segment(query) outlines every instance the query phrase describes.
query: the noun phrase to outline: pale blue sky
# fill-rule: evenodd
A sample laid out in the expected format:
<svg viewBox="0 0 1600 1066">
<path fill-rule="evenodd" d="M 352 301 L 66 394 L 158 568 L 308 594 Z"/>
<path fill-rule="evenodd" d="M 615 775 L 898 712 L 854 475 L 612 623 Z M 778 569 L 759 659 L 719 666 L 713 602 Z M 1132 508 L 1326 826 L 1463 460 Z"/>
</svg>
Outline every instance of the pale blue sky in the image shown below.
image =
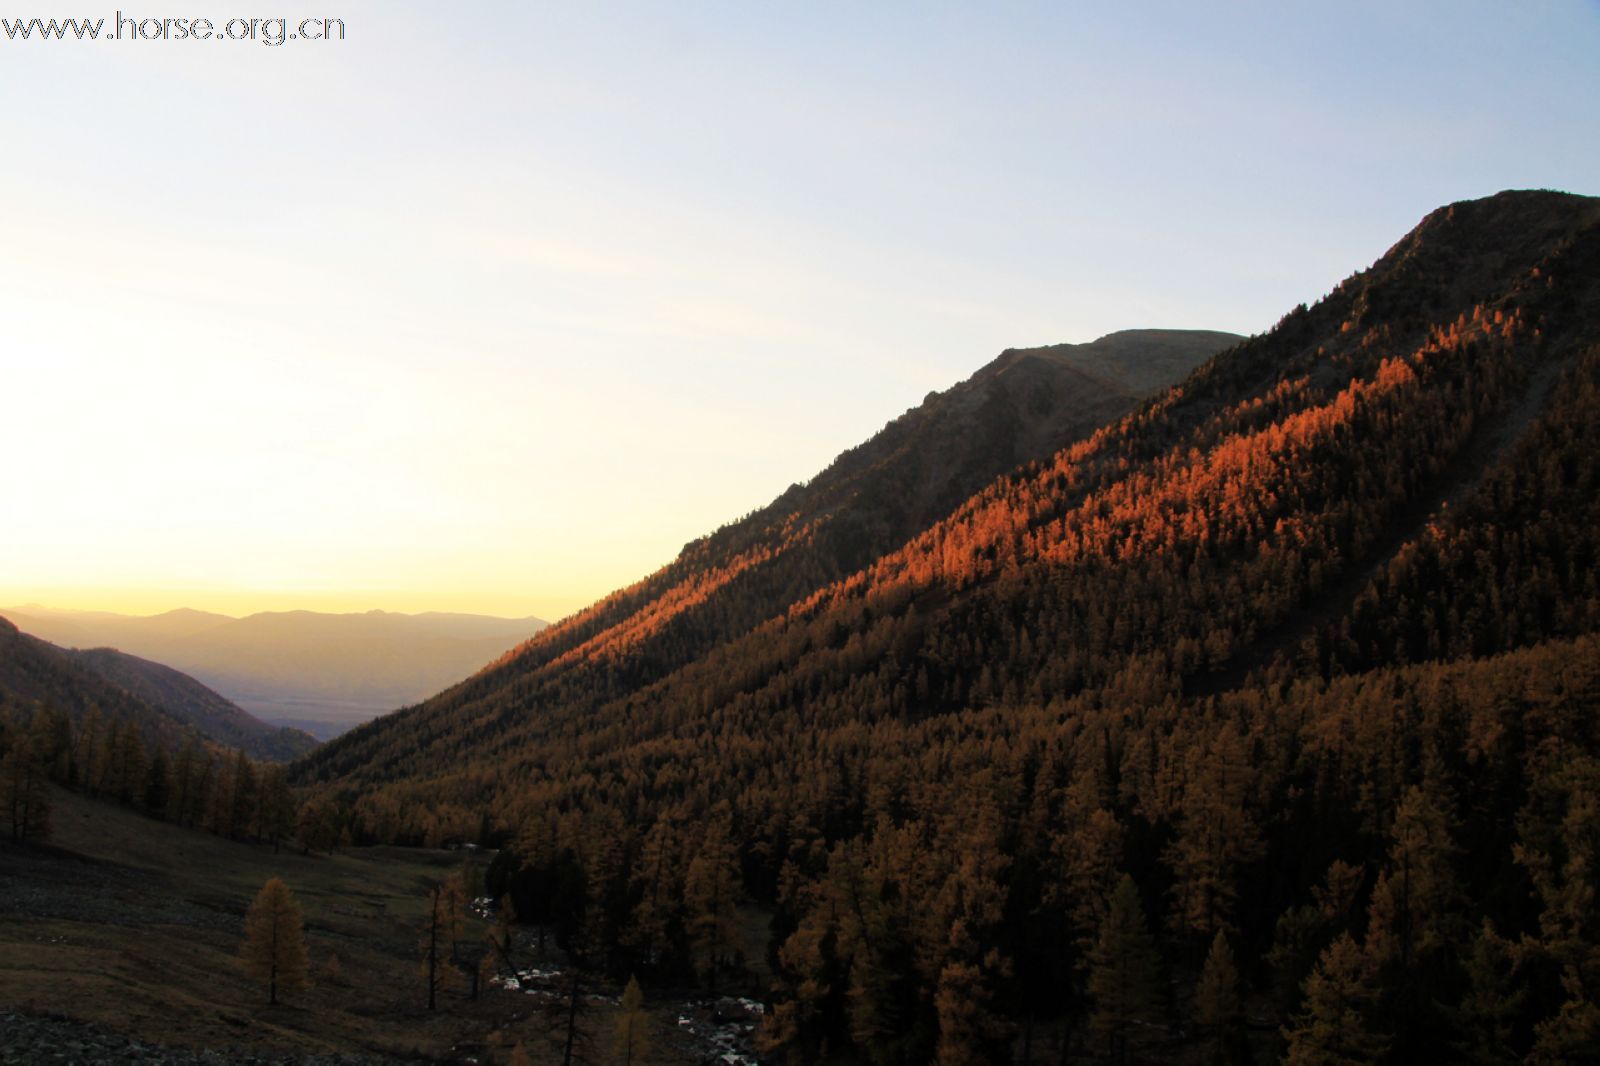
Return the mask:
<svg viewBox="0 0 1600 1066">
<path fill-rule="evenodd" d="M 1600 4 L 970 4 L 318 4 L 253 13 L 344 18 L 344 43 L 0 42 L 0 366 L 7 386 L 0 428 L 0 601 L 153 611 L 175 606 L 460 609 L 559 616 L 667 561 L 685 541 L 758 505 L 1006 347 L 1085 340 L 1115 329 L 1155 325 L 1257 331 L 1370 262 L 1434 206 L 1518 186 L 1600 193 Z M 7 3 L 5 16 L 114 15 L 114 6 Z M 235 5 L 125 8 L 140 17 L 249 14 Z"/>
</svg>

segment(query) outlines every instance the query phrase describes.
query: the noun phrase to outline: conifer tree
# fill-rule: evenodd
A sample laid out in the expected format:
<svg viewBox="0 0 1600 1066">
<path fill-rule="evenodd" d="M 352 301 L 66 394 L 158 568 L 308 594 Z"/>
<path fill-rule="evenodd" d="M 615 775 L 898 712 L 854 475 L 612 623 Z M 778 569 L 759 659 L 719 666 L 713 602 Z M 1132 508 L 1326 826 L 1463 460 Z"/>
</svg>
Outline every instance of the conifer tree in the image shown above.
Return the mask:
<svg viewBox="0 0 1600 1066">
<path fill-rule="evenodd" d="M 1372 892 L 1364 948 L 1368 970 L 1381 990 L 1378 1015 L 1398 1057 L 1413 1058 L 1454 1036 L 1439 1004 L 1451 982 L 1452 957 L 1465 934 L 1460 883 L 1453 870 L 1454 846 L 1446 802 L 1441 794 L 1429 787 L 1413 787 L 1407 791 L 1395 811 L 1388 868 L 1379 876 Z"/>
<path fill-rule="evenodd" d="M 216 761 L 213 773 L 207 778 L 208 786 L 205 802 L 206 820 L 211 831 L 222 836 L 232 837 L 238 828 L 233 821 L 234 765 L 229 759 L 223 757 Z"/>
<path fill-rule="evenodd" d="M 1176 837 L 1166 856 L 1174 874 L 1172 924 L 1176 933 L 1200 936 L 1220 930 L 1233 931 L 1232 916 L 1238 892 L 1237 878 L 1240 867 L 1257 857 L 1262 850 L 1260 834 L 1245 804 L 1254 777 L 1248 763 L 1245 739 L 1232 729 L 1223 729 L 1198 759 L 1196 774 L 1184 790 Z"/>
<path fill-rule="evenodd" d="M 296 833 L 301 843 L 303 852 L 326 851 L 331 854 L 338 839 L 332 811 L 325 802 L 312 798 L 302 805 L 296 818 Z"/>
<path fill-rule="evenodd" d="M 1118 1063 L 1127 1061 L 1127 1033 L 1136 1022 L 1156 1022 L 1161 1012 L 1160 962 L 1133 877 L 1123 874 L 1112 897 L 1101 931 L 1089 958 L 1088 992 L 1094 1006 L 1089 1022 L 1091 1030 L 1106 1038 L 1109 1055 Z"/>
<path fill-rule="evenodd" d="M 896 1050 L 911 1035 L 906 1014 L 915 990 L 907 987 L 912 976 L 907 959 L 914 951 L 907 898 L 913 890 L 897 876 L 899 864 L 893 854 L 878 854 L 867 864 L 855 848 L 840 845 L 829 858 L 827 891 L 832 897 L 838 922 L 835 950 L 849 971 L 846 993 L 850 1037 L 874 1060 L 908 1057 Z M 890 835 L 880 832 L 880 840 Z"/>
<path fill-rule="evenodd" d="M 255 820 L 257 784 L 254 765 L 243 751 L 239 750 L 235 753 L 231 778 L 232 792 L 226 799 L 228 806 L 227 822 L 229 826 L 229 834 L 249 835 Z"/>
<path fill-rule="evenodd" d="M 90 704 L 82 719 L 77 735 L 77 764 L 80 769 L 80 782 L 86 793 L 93 795 L 98 791 L 101 772 L 101 757 L 100 748 L 104 741 L 105 719 L 97 705 Z"/>
<path fill-rule="evenodd" d="M 210 818 L 213 795 L 216 789 L 217 768 L 215 760 L 207 753 L 202 750 L 198 755 L 193 790 L 189 803 L 187 825 L 201 825 Z"/>
<path fill-rule="evenodd" d="M 603 965 L 611 965 L 623 939 L 629 915 L 629 870 L 632 845 L 622 817 L 612 810 L 604 809 L 595 814 L 585 834 L 587 840 L 583 861 L 586 877 L 587 898 L 584 913 L 587 935 Z"/>
<path fill-rule="evenodd" d="M 508 970 L 515 970 L 511 955 L 513 944 L 512 928 L 516 921 L 516 912 L 509 892 L 501 895 L 497 909 L 495 922 L 485 931 L 484 939 L 490 949 L 485 957 L 493 967 L 503 966 Z"/>
<path fill-rule="evenodd" d="M 1006 904 L 1005 876 L 1009 860 L 999 845 L 1002 821 L 999 810 L 986 802 L 978 809 L 961 812 L 967 827 L 958 846 L 937 848 L 957 861 L 926 911 L 929 917 L 915 937 L 930 969 L 941 931 L 945 961 L 938 973 L 934 999 L 939 1031 L 935 1062 L 948 1065 L 991 1058 L 1010 1041 L 1011 1029 L 1003 1001 L 994 993 L 1012 974 L 1010 962 L 995 945 L 1004 919 Z"/>
<path fill-rule="evenodd" d="M 1212 1062 L 1228 1061 L 1228 1049 L 1236 1047 L 1240 1038 L 1239 1025 L 1242 1016 L 1238 972 L 1226 935 L 1220 929 L 1215 936 L 1201 972 L 1195 991 L 1194 1021 L 1205 1038 Z"/>
<path fill-rule="evenodd" d="M 465 897 L 460 876 L 456 874 L 434 886 L 429 893 L 429 914 L 424 923 L 420 943 L 422 958 L 421 971 L 427 988 L 428 1010 L 437 1008 L 437 993 L 447 987 L 455 971 L 450 959 L 454 943 L 461 935 Z"/>
<path fill-rule="evenodd" d="M 631 976 L 621 998 L 621 1009 L 616 1028 L 616 1061 L 622 1066 L 640 1066 L 649 1061 L 651 1044 L 649 1028 L 649 1018 L 643 1007 L 643 994 L 636 977 Z"/>
<path fill-rule="evenodd" d="M 170 763 L 165 749 L 158 745 L 150 759 L 141 801 L 144 809 L 149 813 L 158 817 L 165 817 L 171 796 L 171 774 Z"/>
<path fill-rule="evenodd" d="M 741 889 L 736 850 L 732 842 L 730 829 L 724 819 L 713 822 L 685 875 L 684 897 L 692 948 L 710 989 L 714 991 L 719 969 L 725 965 L 737 942 L 738 935 L 736 906 Z"/>
<path fill-rule="evenodd" d="M 1550 802 L 1565 808 L 1547 852 L 1524 844 L 1516 846 L 1517 858 L 1528 870 L 1541 902 L 1539 949 L 1560 968 L 1560 984 L 1566 996 L 1553 1013 L 1537 1025 L 1532 1062 L 1594 1061 L 1600 1054 L 1600 948 L 1600 804 L 1600 759 L 1588 755 L 1576 759 L 1551 781 L 1541 782 Z"/>
<path fill-rule="evenodd" d="M 33 742 L 34 754 L 47 778 L 71 785 L 74 779 L 72 725 L 67 715 L 46 700 L 35 710 L 28 732 Z"/>
<path fill-rule="evenodd" d="M 1460 938 L 1460 885 L 1451 865 L 1457 849 L 1452 840 L 1448 814 L 1439 798 L 1426 789 L 1416 786 L 1408 791 L 1395 812 L 1387 876 L 1374 888 L 1366 947 L 1374 965 L 1395 964 L 1407 972 Z"/>
<path fill-rule="evenodd" d="M 248 911 L 245 921 L 245 936 L 239 953 L 248 974 L 268 986 L 269 1004 L 276 1004 L 279 991 L 291 994 L 307 985 L 308 961 L 303 935 L 302 913 L 291 892 L 281 879 L 273 877 L 264 884 Z"/>
<path fill-rule="evenodd" d="M 1282 1031 L 1287 1043 L 1286 1066 L 1354 1066 L 1379 1060 L 1387 1050 L 1388 1041 L 1373 1031 L 1369 1020 L 1375 996 L 1366 976 L 1367 968 L 1362 952 L 1348 934 L 1342 934 L 1323 954 L 1305 986 L 1304 1005 L 1293 1026 Z"/>
<path fill-rule="evenodd" d="M 95 790 L 113 799 L 122 799 L 124 787 L 124 765 L 120 755 L 124 749 L 123 738 L 127 728 L 132 728 L 113 718 L 102 735 L 99 752 L 94 765 L 98 768 Z"/>
<path fill-rule="evenodd" d="M 639 899 L 632 912 L 632 923 L 626 938 L 629 944 L 637 948 L 646 965 L 654 965 L 667 944 L 669 927 L 681 914 L 683 870 L 679 859 L 680 841 L 676 822 L 669 818 L 661 818 L 644 834 L 639 856 L 632 873 L 632 888 Z"/>
<path fill-rule="evenodd" d="M 36 756 L 33 739 L 25 734 L 18 737 L 10 750 L 0 762 L 0 810 L 9 821 L 11 839 L 15 842 L 39 842 L 47 839 L 50 833 L 51 805 L 45 770 Z"/>
<path fill-rule="evenodd" d="M 114 765 L 117 784 L 115 797 L 131 807 L 142 800 L 145 785 L 146 765 L 146 751 L 141 731 L 135 723 L 129 721 L 117 736 L 109 764 Z"/>
<path fill-rule="evenodd" d="M 1075 824 L 1054 843 L 1061 863 L 1061 881 L 1054 891 L 1055 898 L 1067 907 L 1079 954 L 1076 966 L 1083 968 L 1097 938 L 1116 885 L 1122 860 L 1123 831 L 1114 813 L 1104 807 L 1083 810 L 1081 819 L 1074 817 Z M 1073 800 L 1075 792 L 1086 791 L 1075 788 L 1069 792 L 1069 805 Z"/>
<path fill-rule="evenodd" d="M 1513 1026 L 1526 998 L 1526 992 L 1515 984 L 1513 947 L 1497 934 L 1492 924 L 1486 919 L 1464 962 L 1468 986 L 1454 1020 L 1459 1034 L 1454 1047 L 1463 1061 L 1479 1066 L 1516 1062 L 1522 1059 L 1511 1048 Z"/>
<path fill-rule="evenodd" d="M 589 1008 L 583 991 L 582 972 L 578 957 L 574 955 L 570 959 L 566 993 L 547 1000 L 545 1007 L 545 1016 L 555 1041 L 561 1046 L 560 1066 L 592 1063 L 593 1035 L 589 1026 Z"/>
<path fill-rule="evenodd" d="M 257 811 L 257 836 L 272 840 L 275 855 L 279 851 L 282 839 L 292 831 L 295 811 L 284 768 L 278 765 L 271 765 L 262 773 L 259 801 Z"/>
<path fill-rule="evenodd" d="M 984 1047 L 983 1023 L 989 996 L 978 968 L 969 962 L 951 961 L 941 970 L 935 996 L 935 1007 L 939 1023 L 939 1037 L 934 1061 L 937 1066 L 956 1066 L 981 1060 Z"/>
<path fill-rule="evenodd" d="M 196 817 L 197 808 L 196 797 L 200 789 L 200 765 L 204 758 L 195 739 L 190 737 L 180 749 L 173 763 L 170 807 L 172 820 L 181 825 L 192 825 Z"/>
</svg>

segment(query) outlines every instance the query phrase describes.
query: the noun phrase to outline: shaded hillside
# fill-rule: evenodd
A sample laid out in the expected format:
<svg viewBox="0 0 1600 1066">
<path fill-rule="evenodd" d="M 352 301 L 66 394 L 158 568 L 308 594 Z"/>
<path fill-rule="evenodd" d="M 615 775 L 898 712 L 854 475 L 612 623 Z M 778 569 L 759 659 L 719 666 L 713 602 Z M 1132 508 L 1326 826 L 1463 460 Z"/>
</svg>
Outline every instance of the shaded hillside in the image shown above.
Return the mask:
<svg viewBox="0 0 1600 1066">
<path fill-rule="evenodd" d="M 72 661 L 193 728 L 206 737 L 257 758 L 286 762 L 311 750 L 318 743 L 315 737 L 301 730 L 278 728 L 265 724 L 194 679 L 166 666 L 107 648 L 67 652 Z"/>
<path fill-rule="evenodd" d="M 170 666 L 192 676 L 257 717 L 276 724 L 293 723 L 328 737 L 392 708 L 435 693 L 498 656 L 544 626 L 538 618 L 510 619 L 436 612 L 413 615 L 376 611 L 359 614 L 329 614 L 309 611 L 265 612 L 241 618 L 183 609 L 146 617 L 25 607 L 3 612 L 24 631 L 62 645 L 84 648 L 107 646 Z"/>
<path fill-rule="evenodd" d="M 195 735 L 181 720 L 138 697 L 75 660 L 69 652 L 21 632 L 8 621 L 0 617 L 0 700 L 22 712 L 43 703 L 65 714 L 76 723 L 93 709 L 111 721 L 136 725 L 148 740 L 173 748 Z"/>
<path fill-rule="evenodd" d="M 1437 210 L 1375 264 L 1109 427 L 983 487 L 936 524 L 754 629 L 654 678 L 633 668 L 626 640 L 559 655 L 537 671 L 501 668 L 360 731 L 296 764 L 302 780 L 332 782 L 362 837 L 423 841 L 490 833 L 513 844 L 501 871 L 522 910 L 596 937 L 611 967 L 714 979 L 728 954 L 716 902 L 740 891 L 776 909 L 767 955 L 778 974 L 766 1044 L 803 1061 L 824 1047 L 879 1062 L 1004 1061 L 1038 1019 L 1162 1060 L 1253 1039 L 1256 1054 L 1316 1055 L 1356 1047 L 1364 1060 L 1404 1062 L 1444 1049 L 1462 1057 L 1584 1058 L 1600 1040 L 1600 1021 L 1583 991 L 1600 983 L 1600 940 L 1585 902 L 1600 884 L 1600 655 L 1600 436 L 1600 200 L 1552 193 L 1506 193 Z M 1231 1016 L 1200 1015 L 1192 997 L 1240 976 L 1266 1027 L 1252 1039 Z M 1106 980 L 1129 957 L 1150 968 L 1135 981 L 1177 990 L 1107 1015 Z M 1330 1033 L 1324 997 L 1343 997 L 1342 1029 Z M 1153 951 L 1129 946 L 1142 927 L 1157 936 Z"/>
<path fill-rule="evenodd" d="M 110 650 L 68 651 L 22 632 L 0 617 L 0 829 L 12 844 L 32 848 L 49 841 L 53 833 L 51 783 L 85 795 L 111 801 L 150 817 L 189 827 L 202 826 L 221 836 L 270 842 L 275 848 L 293 832 L 306 847 L 328 847 L 339 838 L 320 805 L 297 805 L 281 762 L 256 763 L 245 746 L 233 746 L 236 737 L 271 754 L 290 747 L 303 751 L 312 738 L 267 728 L 194 681 L 170 669 Z"/>
<path fill-rule="evenodd" d="M 473 700 L 481 693 L 515 685 L 530 703 L 583 701 L 587 705 L 631 691 L 782 614 L 788 606 L 866 564 L 925 528 L 982 485 L 1022 462 L 1042 458 L 1129 410 L 1160 381 L 1169 383 L 1239 337 L 1213 331 L 1133 330 L 1109 335 L 1089 344 L 1008 350 L 965 382 L 927 398 L 865 443 L 844 453 L 807 484 L 793 486 L 765 508 L 688 545 L 673 564 L 537 636 L 500 663 L 441 698 L 451 704 Z"/>
</svg>

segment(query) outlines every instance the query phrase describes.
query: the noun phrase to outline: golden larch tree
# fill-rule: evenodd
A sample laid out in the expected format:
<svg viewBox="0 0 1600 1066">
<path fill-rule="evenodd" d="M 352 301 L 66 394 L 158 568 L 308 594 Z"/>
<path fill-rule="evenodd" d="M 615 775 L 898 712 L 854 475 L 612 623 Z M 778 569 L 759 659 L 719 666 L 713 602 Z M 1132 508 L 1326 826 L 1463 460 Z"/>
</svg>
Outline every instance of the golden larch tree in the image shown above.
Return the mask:
<svg viewBox="0 0 1600 1066">
<path fill-rule="evenodd" d="M 270 1004 L 276 1004 L 279 990 L 290 993 L 307 986 L 308 962 L 303 933 L 302 913 L 290 890 L 281 879 L 274 877 L 265 883 L 249 909 L 245 921 L 245 937 L 239 952 L 247 973 L 268 986 Z"/>
<path fill-rule="evenodd" d="M 641 1066 L 649 1060 L 651 1044 L 650 1035 L 650 1019 L 643 1006 L 643 994 L 636 977 L 631 977 L 621 999 L 621 1010 L 616 1025 L 615 1039 L 616 1061 L 623 1066 Z"/>
</svg>

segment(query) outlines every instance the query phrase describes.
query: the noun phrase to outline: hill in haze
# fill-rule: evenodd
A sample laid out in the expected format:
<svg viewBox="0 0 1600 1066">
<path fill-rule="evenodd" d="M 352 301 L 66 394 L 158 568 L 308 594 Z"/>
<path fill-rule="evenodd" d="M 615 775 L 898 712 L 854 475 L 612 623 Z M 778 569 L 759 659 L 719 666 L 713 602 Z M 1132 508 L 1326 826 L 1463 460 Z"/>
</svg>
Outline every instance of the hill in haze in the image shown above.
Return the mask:
<svg viewBox="0 0 1600 1066">
<path fill-rule="evenodd" d="M 196 680 L 170 667 L 108 648 L 67 651 L 70 660 L 187 725 L 208 738 L 258 759 L 286 762 L 311 750 L 319 743 L 314 736 L 302 730 L 268 725 Z"/>
<path fill-rule="evenodd" d="M 173 751 L 192 738 L 243 751 L 252 758 L 283 762 L 304 754 L 316 746 L 316 739 L 303 731 L 267 725 L 186 675 L 168 667 L 109 649 L 68 650 L 22 632 L 0 617 L 0 706 L 8 704 L 25 718 L 41 703 L 62 712 L 76 726 L 92 709 L 108 720 L 136 725 L 147 741 Z"/>
<path fill-rule="evenodd" d="M 942 394 L 760 513 L 690 545 L 673 565 L 534 639 L 493 667 L 421 704 L 358 729 L 295 763 L 294 774 L 343 805 L 358 839 L 505 843 L 488 890 L 512 892 L 519 913 L 593 936 L 595 956 L 616 972 L 715 980 L 736 947 L 726 908 L 741 895 L 770 909 L 772 986 L 763 1047 L 805 1062 L 826 1053 L 871 1061 L 1006 1061 L 1040 1020 L 1151 1061 L 1205 1050 L 1405 1063 L 1432 1056 L 1584 1061 L 1598 1044 L 1599 942 L 1588 903 L 1600 884 L 1600 226 L 1600 200 L 1551 192 L 1510 192 L 1439 208 L 1372 265 L 1137 406 L 1040 457 L 1011 453 L 984 434 L 1034 407 L 1007 383 L 1058 363 L 1009 353 L 966 384 L 959 401 Z M 1004 465 L 945 508 L 942 477 Z M 979 457 L 934 443 L 953 416 Z M 1243 1028 L 1238 996 L 1267 1024 Z M 1108 996 L 1111 986 L 1148 990 L 1133 1002 Z"/>
<path fill-rule="evenodd" d="M 93 708 L 110 720 L 137 725 L 146 738 L 173 749 L 197 733 L 172 714 L 137 696 L 76 660 L 72 653 L 22 632 L 4 618 L 0 618 L 0 704 L 6 704 L 18 711 L 30 713 L 38 704 L 48 704 L 77 723 Z"/>
<path fill-rule="evenodd" d="M 83 649 L 108 647 L 182 671 L 267 723 L 297 727 L 325 738 L 388 710 L 434 693 L 534 634 L 546 624 L 537 618 L 509 619 L 439 612 L 410 615 L 376 611 L 359 614 L 330 614 L 306 611 L 260 613 L 240 618 L 182 608 L 154 616 L 131 616 L 102 612 L 57 611 L 32 605 L 0 612 L 24 631 L 60 645 Z"/>
</svg>

